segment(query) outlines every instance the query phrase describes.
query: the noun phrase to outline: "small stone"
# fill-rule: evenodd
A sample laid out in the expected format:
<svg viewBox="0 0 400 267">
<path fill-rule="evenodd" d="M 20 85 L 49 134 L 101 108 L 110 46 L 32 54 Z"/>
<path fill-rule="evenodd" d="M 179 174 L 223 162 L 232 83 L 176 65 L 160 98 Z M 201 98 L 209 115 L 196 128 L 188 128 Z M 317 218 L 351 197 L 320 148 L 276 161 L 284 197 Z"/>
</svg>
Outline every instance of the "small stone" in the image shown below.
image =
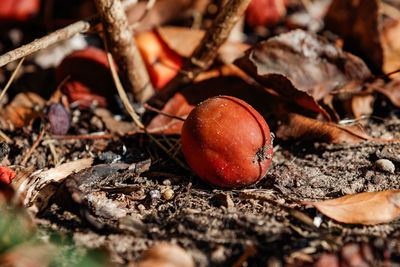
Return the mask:
<svg viewBox="0 0 400 267">
<path fill-rule="evenodd" d="M 174 191 L 172 189 L 168 188 L 163 192 L 163 196 L 165 200 L 170 200 L 174 198 Z"/>
<path fill-rule="evenodd" d="M 163 180 L 163 185 L 168 186 L 172 185 L 171 184 L 171 180 L 167 179 Z"/>
<path fill-rule="evenodd" d="M 375 162 L 375 166 L 380 170 L 386 172 L 392 173 L 392 175 L 395 171 L 395 167 L 391 160 L 385 159 L 380 159 Z"/>
<path fill-rule="evenodd" d="M 161 198 L 161 194 L 159 190 L 155 189 L 154 189 L 150 191 L 149 194 L 152 200 L 153 198 L 153 200 Z"/>
</svg>

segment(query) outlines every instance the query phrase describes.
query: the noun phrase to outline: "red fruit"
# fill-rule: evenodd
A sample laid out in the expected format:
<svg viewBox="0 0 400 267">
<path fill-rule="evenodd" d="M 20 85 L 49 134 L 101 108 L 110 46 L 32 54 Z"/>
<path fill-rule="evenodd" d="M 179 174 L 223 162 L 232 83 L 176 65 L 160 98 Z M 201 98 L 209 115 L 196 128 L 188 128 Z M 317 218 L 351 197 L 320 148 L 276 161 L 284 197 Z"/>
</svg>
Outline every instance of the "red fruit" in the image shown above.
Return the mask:
<svg viewBox="0 0 400 267">
<path fill-rule="evenodd" d="M 196 173 L 199 177 L 208 182 L 215 185 L 228 188 L 245 186 L 256 182 L 264 176 L 272 159 L 273 151 L 272 139 L 268 125 L 260 114 L 247 103 L 237 98 L 229 96 L 216 96 L 201 103 L 193 109 L 184 123 L 181 136 L 182 148 L 185 158 L 189 165 Z"/>
<path fill-rule="evenodd" d="M 280 21 L 286 13 L 286 0 L 252 0 L 248 7 L 246 11 L 246 21 L 251 27 L 258 26 L 267 26 L 275 24 Z"/>
<path fill-rule="evenodd" d="M 11 183 L 12 179 L 16 176 L 16 174 L 13 170 L 8 167 L 4 166 L 0 166 L 0 181 L 2 181 L 8 184 Z"/>
<path fill-rule="evenodd" d="M 71 76 L 61 89 L 67 95 L 70 102 L 78 102 L 79 106 L 83 108 L 89 107 L 96 101 L 99 106 L 106 107 L 110 99 L 112 99 L 116 91 L 110 71 L 106 53 L 101 49 L 94 47 L 87 47 L 86 49 L 80 50 L 72 53 L 65 58 L 56 69 L 56 80 L 59 83 L 69 75 Z"/>
<path fill-rule="evenodd" d="M 33 17 L 39 13 L 40 7 L 40 0 L 0 0 L 0 20 L 24 21 L 29 19 Z"/>
<path fill-rule="evenodd" d="M 142 56 L 145 63 L 151 80 L 153 85 L 157 89 L 161 89 L 175 76 L 182 65 L 182 58 L 165 44 L 163 40 L 159 37 L 157 33 L 153 32 L 145 32 L 136 36 L 136 40 L 138 48 Z"/>
</svg>

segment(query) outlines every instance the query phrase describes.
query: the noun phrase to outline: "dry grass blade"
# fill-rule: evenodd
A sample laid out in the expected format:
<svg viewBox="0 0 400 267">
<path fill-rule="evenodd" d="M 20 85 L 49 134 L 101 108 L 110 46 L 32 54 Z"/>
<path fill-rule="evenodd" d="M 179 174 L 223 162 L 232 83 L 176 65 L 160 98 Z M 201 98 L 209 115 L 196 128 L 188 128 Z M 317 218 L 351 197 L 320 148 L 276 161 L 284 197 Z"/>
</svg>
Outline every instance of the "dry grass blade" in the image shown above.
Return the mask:
<svg viewBox="0 0 400 267">
<path fill-rule="evenodd" d="M 155 138 L 150 134 L 148 132 L 146 128 L 140 120 L 139 116 L 137 114 L 130 103 L 125 91 L 120 80 L 112 58 L 112 56 L 108 49 L 107 41 L 104 40 L 105 47 L 107 54 L 107 58 L 110 66 L 110 70 L 117 89 L 119 95 L 126 109 L 137 126 L 147 134 L 151 140 L 155 142 L 158 146 L 180 166 L 184 169 L 191 171 L 186 165 L 177 158 L 170 153 L 168 149 Z"/>
</svg>

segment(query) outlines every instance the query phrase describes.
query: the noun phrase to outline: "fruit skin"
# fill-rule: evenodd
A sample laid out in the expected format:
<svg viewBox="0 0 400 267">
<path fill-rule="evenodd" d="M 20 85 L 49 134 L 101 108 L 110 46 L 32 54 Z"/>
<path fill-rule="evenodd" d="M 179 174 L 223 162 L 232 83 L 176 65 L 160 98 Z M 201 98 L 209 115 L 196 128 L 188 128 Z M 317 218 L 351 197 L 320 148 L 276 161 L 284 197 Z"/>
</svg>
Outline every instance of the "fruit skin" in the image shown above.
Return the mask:
<svg viewBox="0 0 400 267">
<path fill-rule="evenodd" d="M 78 103 L 79 107 L 84 108 L 88 108 L 96 101 L 99 106 L 103 107 L 107 107 L 114 98 L 115 90 L 115 86 L 110 71 L 106 53 L 102 50 L 92 46 L 86 48 L 72 53 L 65 57 L 58 67 L 56 69 L 56 79 L 57 83 L 61 83 L 69 74 L 71 76 L 62 87 L 62 92 L 67 95 L 69 101 Z"/>
<path fill-rule="evenodd" d="M 279 22 L 283 18 L 286 13 L 286 0 L 252 0 L 249 5 L 246 11 L 246 21 L 250 27 L 261 26 L 268 26 L 273 25 Z"/>
<path fill-rule="evenodd" d="M 227 188 L 242 187 L 256 182 L 262 178 L 266 173 L 273 156 L 273 149 L 272 140 L 269 128 L 262 116 L 253 108 L 245 102 L 237 98 L 229 96 L 217 96 L 208 99 L 201 103 L 193 109 L 184 123 L 181 136 L 182 148 L 186 161 L 198 176 L 204 180 L 214 185 Z"/>
<path fill-rule="evenodd" d="M 0 166 L 0 181 L 4 182 L 8 184 L 10 184 L 13 179 L 15 178 L 16 174 L 13 170 L 6 166 Z"/>
<path fill-rule="evenodd" d="M 25 21 L 31 19 L 39 13 L 40 9 L 41 0 L 1 0 L 0 3 L 1 8 L 0 9 L 0 21 Z"/>
</svg>

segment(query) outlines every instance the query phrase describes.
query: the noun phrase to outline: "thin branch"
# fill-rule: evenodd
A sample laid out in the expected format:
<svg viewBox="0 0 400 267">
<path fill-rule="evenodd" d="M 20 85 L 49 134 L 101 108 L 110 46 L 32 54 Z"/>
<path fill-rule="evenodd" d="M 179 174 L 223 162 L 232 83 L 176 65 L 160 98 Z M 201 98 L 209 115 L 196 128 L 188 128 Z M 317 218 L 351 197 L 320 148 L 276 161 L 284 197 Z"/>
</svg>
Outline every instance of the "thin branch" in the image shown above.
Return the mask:
<svg viewBox="0 0 400 267">
<path fill-rule="evenodd" d="M 24 61 L 25 57 L 23 57 L 20 61 L 15 69 L 12 74 L 6 85 L 1 93 L 0 98 L 0 103 L 1 101 L 8 89 L 12 83 L 17 73 L 21 66 Z"/>
<path fill-rule="evenodd" d="M 45 132 L 46 132 L 46 127 L 43 127 L 43 128 L 40 133 L 37 140 L 34 143 L 23 160 L 21 163 L 22 166 L 26 166 L 25 165 L 33 152 L 40 143 L 43 137 Z"/>
<path fill-rule="evenodd" d="M 30 43 L 8 52 L 0 56 L 0 67 L 1 67 L 13 61 L 31 54 L 37 51 L 47 47 L 61 41 L 68 39 L 78 33 L 82 33 L 88 31 L 91 26 L 95 25 L 99 22 L 97 16 L 87 20 L 82 20 L 74 23 L 70 25 L 56 31 L 48 35 L 41 38 L 37 39 Z"/>
<path fill-rule="evenodd" d="M 115 60 L 125 76 L 126 80 L 127 89 L 131 90 L 134 94 L 136 101 L 144 103 L 154 94 L 154 90 L 150 81 L 145 64 L 137 47 L 136 42 L 130 29 L 127 18 L 120 0 L 94 0 L 95 3 L 103 23 L 107 39 L 110 45 L 110 50 Z"/>
<path fill-rule="evenodd" d="M 0 56 L 0 68 L 7 64 L 13 61 L 29 55 L 35 52 L 48 47 L 54 44 L 59 42 L 70 38 L 76 34 L 81 33 L 87 32 L 90 28 L 100 22 L 99 17 L 97 15 L 90 18 L 84 20 L 80 20 L 74 23 L 33 41 L 28 44 L 22 46 L 8 52 Z M 126 1 L 122 4 L 124 8 L 128 8 L 132 5 L 132 1 Z"/>
<path fill-rule="evenodd" d="M 203 71 L 209 68 L 214 61 L 221 45 L 227 40 L 232 29 L 236 23 L 240 20 L 251 0 L 230 0 L 222 9 L 218 15 L 214 20 L 212 25 L 194 51 L 191 57 L 185 61 L 181 70 L 163 89 L 159 94 L 159 98 L 163 101 L 167 100 L 184 86 L 192 82 L 194 78 Z"/>
<path fill-rule="evenodd" d="M 180 117 L 169 114 L 166 113 L 145 103 L 144 105 L 145 109 L 152 111 L 164 116 L 175 119 L 182 121 L 185 121 L 185 119 Z"/>
</svg>

